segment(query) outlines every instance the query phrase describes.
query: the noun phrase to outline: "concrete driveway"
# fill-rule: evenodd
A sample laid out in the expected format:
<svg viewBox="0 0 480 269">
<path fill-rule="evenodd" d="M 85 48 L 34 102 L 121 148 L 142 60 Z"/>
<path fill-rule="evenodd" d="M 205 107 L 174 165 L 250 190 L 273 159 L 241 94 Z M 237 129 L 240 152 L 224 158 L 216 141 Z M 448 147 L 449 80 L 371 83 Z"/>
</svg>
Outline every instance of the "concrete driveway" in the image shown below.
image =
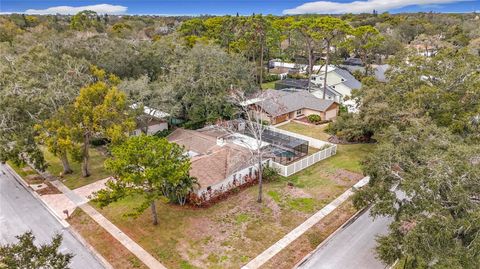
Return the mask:
<svg viewBox="0 0 480 269">
<path fill-rule="evenodd" d="M 69 252 L 75 255 L 70 264 L 71 268 L 76 268 L 80 269 L 89 268 L 96 269 L 104 268 L 102 264 L 72 235 L 68 229 L 64 228 L 56 218 L 27 190 L 8 173 L 4 166 L 0 164 L 0 244 L 11 243 L 18 241 L 15 236 L 31 230 L 36 237 L 36 244 L 50 242 L 52 237 L 55 233 L 59 233 L 63 235 L 63 241 L 61 247 L 61 252 Z"/>
</svg>

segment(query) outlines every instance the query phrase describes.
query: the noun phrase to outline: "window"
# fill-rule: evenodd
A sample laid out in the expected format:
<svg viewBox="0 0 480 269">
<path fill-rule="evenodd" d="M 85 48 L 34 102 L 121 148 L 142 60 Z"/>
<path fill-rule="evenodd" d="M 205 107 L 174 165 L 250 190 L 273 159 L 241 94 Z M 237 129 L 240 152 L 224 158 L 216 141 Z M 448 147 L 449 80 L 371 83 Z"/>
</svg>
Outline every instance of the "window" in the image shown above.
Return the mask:
<svg viewBox="0 0 480 269">
<path fill-rule="evenodd" d="M 250 167 L 249 170 L 249 177 L 252 177 L 252 169 L 254 168 Z"/>
<path fill-rule="evenodd" d="M 236 180 L 236 174 L 233 175 L 233 180 Z"/>
<path fill-rule="evenodd" d="M 297 116 L 302 115 L 302 109 L 298 110 L 297 109 L 296 114 Z"/>
<path fill-rule="evenodd" d="M 334 88 L 332 89 L 335 89 L 335 86 L 334 85 L 330 87 Z"/>
<path fill-rule="evenodd" d="M 341 81 L 344 82 L 346 80 L 343 78 L 341 78 Z"/>
</svg>

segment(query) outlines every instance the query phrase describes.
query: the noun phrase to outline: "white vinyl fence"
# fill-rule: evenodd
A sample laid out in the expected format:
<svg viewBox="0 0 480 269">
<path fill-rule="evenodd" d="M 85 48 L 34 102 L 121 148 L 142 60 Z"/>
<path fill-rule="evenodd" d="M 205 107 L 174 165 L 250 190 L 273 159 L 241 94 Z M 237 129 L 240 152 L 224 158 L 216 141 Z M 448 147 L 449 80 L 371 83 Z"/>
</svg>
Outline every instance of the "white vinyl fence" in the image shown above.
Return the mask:
<svg viewBox="0 0 480 269">
<path fill-rule="evenodd" d="M 309 146 L 320 149 L 326 145 L 330 145 L 331 143 L 324 141 L 320 140 L 307 136 L 292 132 L 288 131 L 278 128 L 272 126 L 268 127 L 273 131 L 284 134 L 290 136 L 305 140 L 309 142 Z"/>
<path fill-rule="evenodd" d="M 279 174 L 286 177 L 298 172 L 314 164 L 331 156 L 336 154 L 337 149 L 337 145 L 331 144 L 331 147 L 322 150 L 290 164 L 288 165 L 283 165 L 272 161 L 272 166 L 278 170 Z"/>
</svg>

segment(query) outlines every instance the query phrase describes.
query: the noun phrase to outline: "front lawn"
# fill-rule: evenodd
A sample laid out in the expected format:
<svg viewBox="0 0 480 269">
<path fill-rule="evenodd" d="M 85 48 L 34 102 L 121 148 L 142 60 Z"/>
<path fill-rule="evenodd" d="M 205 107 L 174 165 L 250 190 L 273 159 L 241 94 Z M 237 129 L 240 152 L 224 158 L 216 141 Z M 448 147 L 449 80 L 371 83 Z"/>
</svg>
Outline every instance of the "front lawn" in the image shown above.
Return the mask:
<svg viewBox="0 0 480 269">
<path fill-rule="evenodd" d="M 264 185 L 264 201 L 261 205 L 256 202 L 258 187 L 254 186 L 244 190 L 208 208 L 194 208 L 158 203 L 159 226 L 152 226 L 149 209 L 136 219 L 124 217 L 124 214 L 139 205 L 140 200 L 133 198 L 116 202 L 99 211 L 169 268 L 238 268 L 245 264 L 308 218 L 362 178 L 359 161 L 368 150 L 360 145 L 350 145 L 349 156 L 345 150 L 339 150 L 339 154 L 318 163 L 295 175 Z"/>
<path fill-rule="evenodd" d="M 109 174 L 104 168 L 104 162 L 107 157 L 101 152 L 94 148 L 90 148 L 90 168 L 91 176 L 86 178 L 82 177 L 81 172 L 81 163 L 72 161 L 70 158 L 70 164 L 73 171 L 74 172 L 71 174 L 61 176 L 61 180 L 68 188 L 73 189 L 78 188 L 83 186 L 105 178 L 109 176 Z M 44 148 L 43 149 L 44 156 L 48 164 L 47 171 L 55 176 L 60 176 L 61 172 L 63 171 L 63 167 L 60 159 L 52 154 Z"/>
<path fill-rule="evenodd" d="M 105 258 L 113 267 L 117 269 L 138 268 L 142 269 L 147 267 L 135 256 L 116 239 L 84 212 L 81 208 L 77 208 L 68 220 L 69 223 L 73 229 L 77 232 Z"/>
<path fill-rule="evenodd" d="M 34 169 L 29 166 L 25 164 L 19 165 L 17 165 L 10 161 L 7 161 L 7 164 L 19 175 L 28 183 L 26 184 L 39 184 L 44 182 L 44 181 L 43 177 L 38 174 Z"/>
</svg>

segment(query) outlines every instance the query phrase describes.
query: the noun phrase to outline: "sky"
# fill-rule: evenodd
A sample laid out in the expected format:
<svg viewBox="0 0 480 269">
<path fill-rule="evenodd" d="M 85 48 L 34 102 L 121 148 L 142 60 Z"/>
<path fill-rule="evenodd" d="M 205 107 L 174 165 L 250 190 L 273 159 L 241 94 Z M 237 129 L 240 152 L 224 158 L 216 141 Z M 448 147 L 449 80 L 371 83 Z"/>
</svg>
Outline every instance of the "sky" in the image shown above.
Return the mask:
<svg viewBox="0 0 480 269">
<path fill-rule="evenodd" d="M 480 12 L 480 0 L 328 0 L 324 1 L 290 0 L 155 0 L 123 0 L 119 1 L 97 0 L 81 0 L 77 1 L 59 0 L 40 1 L 36 0 L 0 0 L 0 13 L 57 14 L 73 14 L 86 9 L 93 10 L 98 13 L 119 14 L 194 15 L 208 14 L 213 15 L 222 15 L 229 14 L 234 15 L 238 12 L 241 16 L 256 13 L 280 15 L 285 14 L 303 14 L 307 13 L 332 14 L 372 12 L 374 9 L 380 12 L 387 11 L 391 13 L 408 12 L 471 12 L 475 11 Z"/>
</svg>

